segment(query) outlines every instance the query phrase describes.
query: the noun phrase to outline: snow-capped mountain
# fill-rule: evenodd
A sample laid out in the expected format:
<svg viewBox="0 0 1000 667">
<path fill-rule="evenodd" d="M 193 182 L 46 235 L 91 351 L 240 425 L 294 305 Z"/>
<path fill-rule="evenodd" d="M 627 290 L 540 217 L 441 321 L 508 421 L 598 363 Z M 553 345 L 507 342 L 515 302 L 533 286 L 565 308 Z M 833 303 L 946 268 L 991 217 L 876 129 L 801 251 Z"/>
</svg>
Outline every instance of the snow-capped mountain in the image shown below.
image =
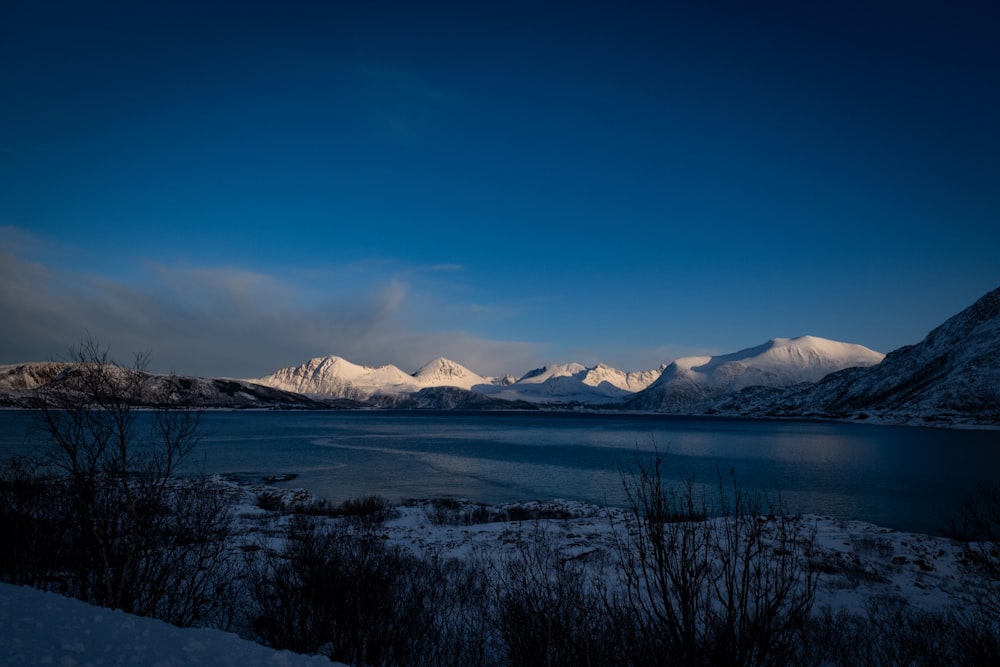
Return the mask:
<svg viewBox="0 0 1000 667">
<path fill-rule="evenodd" d="M 414 377 L 392 365 L 385 365 L 377 367 L 357 365 L 337 356 L 316 357 L 299 366 L 282 368 L 267 376 L 249 380 L 262 385 L 308 395 L 346 398 L 354 400 L 365 400 L 376 394 L 383 393 L 393 394 L 415 392 L 422 388 Z"/>
<path fill-rule="evenodd" d="M 299 366 L 283 368 L 267 376 L 249 381 L 267 386 L 313 396 L 348 398 L 354 400 L 366 400 L 376 396 L 394 396 L 413 393 L 429 387 L 456 387 L 468 390 L 475 386 L 490 385 L 493 379 L 478 375 L 456 362 L 443 358 L 438 358 L 423 366 L 411 376 L 392 364 L 375 367 L 355 364 L 337 356 L 317 357 Z"/>
<path fill-rule="evenodd" d="M 751 386 L 782 387 L 803 383 L 812 383 L 831 373 L 853 367 L 867 367 L 880 363 L 885 355 L 860 345 L 839 342 L 812 336 L 803 336 L 795 338 L 775 338 L 761 345 L 725 355 L 688 357 L 678 359 L 664 369 L 656 381 L 627 401 L 624 408 L 673 412 L 689 412 L 697 406 Z"/>
<path fill-rule="evenodd" d="M 421 387 L 458 387 L 464 389 L 470 389 L 478 385 L 492 384 L 494 380 L 479 375 L 453 361 L 440 357 L 419 368 L 412 376 Z"/>
<path fill-rule="evenodd" d="M 577 363 L 551 364 L 529 371 L 513 383 L 476 386 L 473 390 L 499 398 L 514 401 L 525 401 L 542 404 L 583 404 L 598 405 L 616 402 L 646 387 L 658 378 L 664 367 L 658 369 L 627 373 L 602 364 L 589 368 Z"/>
<path fill-rule="evenodd" d="M 283 368 L 263 378 L 243 380 L 148 375 L 141 404 L 155 405 L 165 402 L 204 407 L 275 407 L 308 408 L 386 407 L 437 409 L 517 409 L 582 405 L 686 414 L 718 414 L 754 417 L 811 417 L 870 420 L 885 423 L 947 423 L 1000 424 L 1000 287 L 936 328 L 920 343 L 883 355 L 863 346 L 807 336 L 774 339 L 761 345 L 725 355 L 685 357 L 657 369 L 628 373 L 600 364 L 589 368 L 579 363 L 549 364 L 520 376 L 484 377 L 447 358 L 436 358 L 410 375 L 393 365 L 361 366 L 336 356 L 318 357 L 298 366 Z M 0 367 L 0 406 L 29 407 L 36 393 L 60 387 L 73 391 L 74 363 L 27 363 Z"/>
<path fill-rule="evenodd" d="M 722 411 L 753 415 L 804 416 L 863 419 L 895 423 L 936 423 L 945 422 L 991 424 L 1000 424 L 1000 287 L 982 297 L 972 305 L 933 330 L 919 343 L 892 351 L 878 366 L 846 370 L 829 376 L 812 386 L 772 396 L 738 395 L 719 407 Z"/>
</svg>

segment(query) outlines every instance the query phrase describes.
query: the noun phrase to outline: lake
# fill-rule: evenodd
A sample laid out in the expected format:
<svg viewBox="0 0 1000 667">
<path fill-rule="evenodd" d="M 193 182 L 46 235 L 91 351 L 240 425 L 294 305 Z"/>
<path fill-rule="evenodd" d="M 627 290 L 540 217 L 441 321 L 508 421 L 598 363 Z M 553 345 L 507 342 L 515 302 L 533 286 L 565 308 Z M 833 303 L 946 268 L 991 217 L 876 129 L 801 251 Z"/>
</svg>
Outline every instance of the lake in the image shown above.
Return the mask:
<svg viewBox="0 0 1000 667">
<path fill-rule="evenodd" d="M 209 473 L 235 474 L 252 482 L 271 475 L 294 474 L 298 477 L 282 486 L 303 487 L 334 502 L 375 493 L 393 501 L 433 497 L 464 498 L 488 503 L 557 498 L 623 505 L 622 469 L 634 468 L 637 451 L 642 458 L 658 451 L 664 460 L 666 477 L 673 482 L 694 479 L 699 490 L 715 490 L 719 472 L 726 479 L 732 469 L 740 485 L 782 500 L 790 511 L 869 521 L 901 530 L 940 534 L 945 529 L 947 516 L 982 479 L 1000 479 L 1000 431 L 951 430 L 831 423 L 558 412 L 444 412 L 360 411 L 328 412 L 210 411 L 203 414 L 196 462 Z M 0 456 L 27 452 L 32 446 L 26 432 L 31 414 L 0 410 Z"/>
</svg>

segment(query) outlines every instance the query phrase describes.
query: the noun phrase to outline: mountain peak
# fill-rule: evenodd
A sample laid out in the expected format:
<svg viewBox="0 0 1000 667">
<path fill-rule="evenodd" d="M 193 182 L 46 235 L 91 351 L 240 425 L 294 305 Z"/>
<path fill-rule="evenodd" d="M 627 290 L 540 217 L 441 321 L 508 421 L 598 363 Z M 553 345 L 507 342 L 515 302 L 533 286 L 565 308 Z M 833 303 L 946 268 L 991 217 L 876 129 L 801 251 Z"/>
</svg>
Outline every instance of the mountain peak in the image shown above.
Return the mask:
<svg viewBox="0 0 1000 667">
<path fill-rule="evenodd" d="M 813 336 L 802 336 L 794 338 L 774 338 L 760 345 L 723 355 L 679 358 L 665 369 L 658 379 L 628 402 L 628 406 L 640 409 L 664 409 L 670 411 L 683 411 L 698 403 L 751 386 L 782 387 L 804 382 L 814 382 L 831 373 L 850 367 L 871 366 L 881 362 L 885 355 L 860 345 L 839 342 Z"/>
<path fill-rule="evenodd" d="M 458 363 L 443 357 L 439 357 L 419 368 L 412 376 L 423 386 L 449 386 L 470 389 L 475 385 L 486 384 L 490 381 Z"/>
</svg>

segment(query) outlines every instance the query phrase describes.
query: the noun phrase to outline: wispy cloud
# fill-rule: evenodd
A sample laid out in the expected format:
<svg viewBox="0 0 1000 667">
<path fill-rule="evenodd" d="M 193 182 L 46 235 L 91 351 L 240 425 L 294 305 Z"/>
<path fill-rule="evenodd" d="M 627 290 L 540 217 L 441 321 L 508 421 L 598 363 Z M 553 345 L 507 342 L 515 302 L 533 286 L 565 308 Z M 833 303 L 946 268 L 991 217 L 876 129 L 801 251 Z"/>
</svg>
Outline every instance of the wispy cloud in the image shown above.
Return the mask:
<svg viewBox="0 0 1000 667">
<path fill-rule="evenodd" d="M 186 374 L 255 377 L 317 356 L 336 354 L 362 364 L 392 363 L 409 372 L 437 356 L 448 356 L 482 374 L 517 373 L 537 363 L 542 347 L 529 342 L 489 340 L 441 322 L 440 313 L 450 310 L 448 305 L 434 306 L 436 295 L 418 294 L 405 275 L 376 278 L 324 290 L 320 284 L 233 267 L 177 267 L 160 264 L 147 265 L 137 280 L 121 280 L 94 274 L 53 269 L 4 250 L 0 254 L 0 311 L 5 315 L 5 326 L 0 329 L 0 363 L 61 358 L 87 331 L 112 348 L 112 354 L 126 361 L 134 352 L 151 352 L 154 367 Z M 351 276 L 368 275 L 353 268 Z"/>
</svg>

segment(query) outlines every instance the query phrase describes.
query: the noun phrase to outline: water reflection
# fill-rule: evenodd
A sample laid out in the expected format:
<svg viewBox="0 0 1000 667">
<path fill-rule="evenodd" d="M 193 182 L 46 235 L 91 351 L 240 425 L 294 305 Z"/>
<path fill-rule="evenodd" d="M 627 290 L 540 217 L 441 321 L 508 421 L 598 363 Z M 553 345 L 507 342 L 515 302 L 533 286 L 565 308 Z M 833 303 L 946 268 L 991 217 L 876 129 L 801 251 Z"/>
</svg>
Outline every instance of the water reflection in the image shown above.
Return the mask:
<svg viewBox="0 0 1000 667">
<path fill-rule="evenodd" d="M 678 485 L 691 478 L 709 495 L 732 469 L 740 484 L 783 499 L 792 510 L 852 519 L 857 518 L 901 529 L 940 533 L 946 513 L 985 476 L 1000 477 L 1000 431 L 949 431 L 806 422 L 755 422 L 632 415 L 348 412 L 211 412 L 204 414 L 201 445 L 190 469 L 202 465 L 210 472 L 297 473 L 293 482 L 335 502 L 375 492 L 394 500 L 416 497 L 449 496 L 489 502 L 557 497 L 617 504 L 624 502 L 620 470 L 657 451 L 664 459 L 667 478 Z M 0 412 L 0 454 L 23 453 L 31 445 L 25 440 L 26 414 Z"/>
</svg>

